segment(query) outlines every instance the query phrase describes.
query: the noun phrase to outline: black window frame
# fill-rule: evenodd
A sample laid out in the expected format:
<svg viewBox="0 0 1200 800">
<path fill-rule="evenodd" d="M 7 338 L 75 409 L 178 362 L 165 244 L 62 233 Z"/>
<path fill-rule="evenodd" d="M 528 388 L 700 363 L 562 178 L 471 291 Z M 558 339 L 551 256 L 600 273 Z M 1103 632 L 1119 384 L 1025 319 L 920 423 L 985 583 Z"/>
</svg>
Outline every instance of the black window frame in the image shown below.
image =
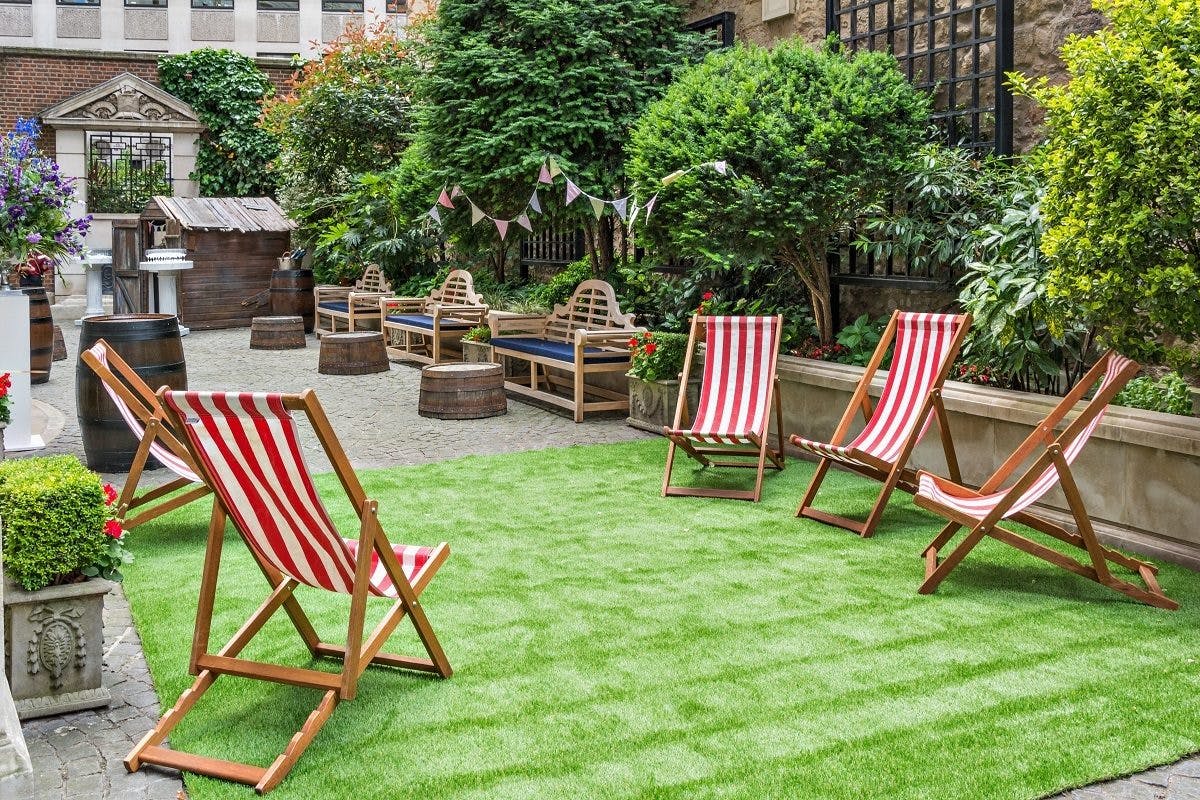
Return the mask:
<svg viewBox="0 0 1200 800">
<path fill-rule="evenodd" d="M 56 5 L 66 7 L 100 7 L 100 0 L 56 0 Z"/>
<path fill-rule="evenodd" d="M 295 12 L 299 11 L 299 0 L 256 0 L 256 10 L 260 12 Z"/>
<path fill-rule="evenodd" d="M 129 8 L 160 8 L 164 9 L 168 7 L 168 0 L 123 0 L 124 7 Z"/>
<path fill-rule="evenodd" d="M 235 0 L 190 0 L 192 10 L 230 11 L 234 10 L 234 4 Z"/>
<path fill-rule="evenodd" d="M 322 4 L 321 9 L 323 13 L 352 14 L 362 14 L 365 10 L 364 0 L 322 0 Z M 354 8 L 332 8 L 329 6 L 357 6 Z"/>
</svg>

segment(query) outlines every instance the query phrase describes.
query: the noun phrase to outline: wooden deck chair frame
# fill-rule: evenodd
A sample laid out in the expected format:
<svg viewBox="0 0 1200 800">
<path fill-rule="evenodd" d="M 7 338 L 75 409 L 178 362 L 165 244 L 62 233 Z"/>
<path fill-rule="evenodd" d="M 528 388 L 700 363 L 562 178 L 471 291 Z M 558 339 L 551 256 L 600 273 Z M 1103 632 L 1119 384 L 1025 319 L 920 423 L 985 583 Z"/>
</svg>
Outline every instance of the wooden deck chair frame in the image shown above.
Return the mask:
<svg viewBox="0 0 1200 800">
<path fill-rule="evenodd" d="M 960 472 L 942 396 L 942 386 L 947 378 L 971 324 L 971 315 L 959 315 L 961 321 L 930 389 L 918 413 L 918 421 L 903 444 L 899 455 L 892 464 L 860 451 L 853 451 L 860 464 L 846 463 L 822 456 L 796 512 L 796 517 L 806 517 L 854 532 L 865 538 L 873 536 L 893 491 L 898 488 L 911 494 L 916 492 L 916 472 L 906 466 L 926 427 L 930 413 L 937 425 L 949 474 L 956 481 L 960 480 Z M 861 521 L 819 510 L 812 505 L 830 466 L 834 463 L 881 482 L 881 490 L 866 519 Z M 896 336 L 902 312 L 898 310 L 893 313 L 837 427 L 829 441 L 830 445 L 843 445 L 856 416 L 860 411 L 865 422 L 870 422 L 875 407 L 869 393 L 872 382 Z M 798 437 L 792 436 L 793 444 Z"/>
<path fill-rule="evenodd" d="M 695 496 L 760 501 L 766 466 L 782 471 L 786 462 L 782 450 L 783 426 L 779 379 L 777 375 L 778 346 L 772 347 L 766 402 L 768 410 L 764 416 L 761 429 L 749 432 L 750 445 L 722 445 L 699 442 L 684 434 L 676 434 L 671 431 L 682 431 L 692 420 L 687 404 L 687 387 L 695 354 L 707 335 L 708 316 L 695 315 L 692 320 L 684 363 L 680 378 L 680 387 L 673 427 L 663 429 L 669 441 L 661 496 Z M 756 478 L 753 490 L 741 490 L 671 485 L 671 478 L 677 447 L 705 467 L 712 466 L 756 469 Z M 778 448 L 769 447 L 769 433 L 772 408 L 775 417 Z M 783 315 L 775 315 L 777 331 L 782 331 Z"/>
<path fill-rule="evenodd" d="M 304 412 L 358 515 L 360 526 L 345 645 L 322 642 L 293 593 L 300 582 L 283 574 L 252 548 L 244 533 L 238 529 L 271 589 L 267 598 L 220 651 L 210 653 L 209 640 L 226 520 L 233 518 L 216 491 L 208 535 L 188 672 L 198 677 L 160 721 L 129 753 L 124 762 L 131 773 L 146 763 L 252 785 L 260 795 L 278 786 L 329 718 L 339 702 L 355 699 L 359 677 L 371 664 L 414 670 L 448 678 L 453 671 L 417 598 L 449 555 L 447 544 L 438 545 L 418 580 L 410 585 L 380 525 L 377 501 L 368 498 L 312 389 L 299 394 L 282 396 L 285 409 Z M 267 768 L 166 749 L 161 744 L 219 676 L 235 676 L 321 690 L 322 699 L 274 762 Z M 342 669 L 337 673 L 290 667 L 238 658 L 240 652 L 278 610 L 282 607 L 311 655 L 342 661 Z M 398 598 L 371 633 L 363 640 L 365 611 L 374 552 L 398 592 Z M 385 642 L 405 616 L 411 620 L 429 658 L 423 658 L 380 652 Z M 188 439 L 195 461 L 204 469 L 202 457 Z"/>
<path fill-rule="evenodd" d="M 125 482 L 116 502 L 118 515 L 127 531 L 209 494 L 209 486 L 180 476 L 137 496 L 136 491 L 151 454 L 151 447 L 156 441 L 185 463 L 188 469 L 198 475 L 190 453 L 180 439 L 166 415 L 157 396 L 130 365 L 102 338 L 92 346 L 103 345 L 107 366 L 89 349 L 81 352 L 80 357 L 105 385 L 120 397 L 129 410 L 142 423 L 143 431 Z M 143 510 L 131 515 L 136 508 Z"/>
<path fill-rule="evenodd" d="M 918 493 L 914 499 L 915 504 L 951 520 L 925 550 L 926 576 L 918 591 L 930 595 L 984 537 L 991 537 L 1056 566 L 1110 588 L 1140 602 L 1168 610 L 1178 609 L 1178 603 L 1165 595 L 1157 581 L 1157 567 L 1100 545 L 1064 451 L 1080 436 L 1139 369 L 1139 365 L 1131 360 L 1117 374 L 1056 437 L 1054 431 L 1103 375 L 1113 354 L 1111 350 L 1091 369 L 977 491 L 961 486 L 954 487 L 956 493 L 968 498 L 995 494 L 1031 455 L 1042 450 L 990 512 L 978 519 Z M 1055 471 L 1077 529 L 1076 534 L 1041 516 L 1024 510 L 1010 514 L 1010 510 L 1049 468 Z M 1000 525 L 1006 517 L 1087 553 L 1086 564 Z M 1136 573 L 1145 584 L 1144 588 L 1111 574 L 1110 562 Z M 939 553 L 963 527 L 969 533 L 945 559 L 939 561 Z"/>
</svg>

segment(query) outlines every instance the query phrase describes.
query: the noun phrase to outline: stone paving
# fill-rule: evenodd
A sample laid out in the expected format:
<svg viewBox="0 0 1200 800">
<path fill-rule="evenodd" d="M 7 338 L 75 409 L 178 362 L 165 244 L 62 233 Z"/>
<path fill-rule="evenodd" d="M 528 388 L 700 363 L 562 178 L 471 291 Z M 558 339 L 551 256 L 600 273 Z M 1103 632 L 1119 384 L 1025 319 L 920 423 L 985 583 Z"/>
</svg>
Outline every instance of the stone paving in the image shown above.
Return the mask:
<svg viewBox="0 0 1200 800">
<path fill-rule="evenodd" d="M 631 440 L 647 435 L 626 426 L 619 414 L 596 415 L 577 425 L 561 411 L 551 411 L 510 400 L 508 415 L 484 420 L 444 421 L 424 419 L 416 414 L 419 371 L 407 365 L 393 365 L 389 373 L 365 376 L 326 376 L 316 373 L 318 345 L 311 335 L 304 351 L 255 351 L 248 349 L 249 330 L 194 332 L 183 340 L 190 388 L 292 391 L 315 388 L 353 465 L 363 468 L 423 463 L 470 454 L 491 454 L 560 446 Z M 118 586 L 106 599 L 104 679 L 114 698 L 110 708 L 28 721 L 23 726 L 35 773 L 35 800 L 110 800 L 174 800 L 187 797 L 177 773 L 148 768 L 130 776 L 120 760 L 159 718 L 159 705 L 124 594 Z M 1051 800 L 1200 800 L 1200 755 L 1171 765 L 1064 793 Z M 74 401 L 74 359 L 77 354 L 78 330 L 68 321 L 63 327 L 70 360 L 54 364 L 49 383 L 34 387 L 34 399 L 47 405 L 48 428 L 56 436 L 40 454 L 83 454 Z M 315 471 L 330 469 L 314 436 L 304 437 L 306 457 Z M 146 485 L 168 479 L 161 469 L 146 475 Z M 105 476 L 119 486 L 124 476 Z"/>
</svg>

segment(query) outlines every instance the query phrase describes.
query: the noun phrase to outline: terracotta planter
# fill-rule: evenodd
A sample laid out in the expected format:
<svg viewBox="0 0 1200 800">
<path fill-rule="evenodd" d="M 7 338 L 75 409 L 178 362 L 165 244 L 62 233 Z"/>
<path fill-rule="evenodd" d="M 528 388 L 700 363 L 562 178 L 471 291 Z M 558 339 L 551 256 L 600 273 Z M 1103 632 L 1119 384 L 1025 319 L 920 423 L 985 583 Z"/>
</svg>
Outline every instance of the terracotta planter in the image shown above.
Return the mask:
<svg viewBox="0 0 1200 800">
<path fill-rule="evenodd" d="M 109 691 L 102 684 L 103 616 L 104 595 L 113 587 L 109 581 L 93 579 L 81 583 L 48 587 L 30 593 L 11 581 L 6 581 L 3 598 L 5 642 L 5 667 L 18 715 L 22 720 L 108 705 L 111 699 Z"/>
<path fill-rule="evenodd" d="M 648 382 L 628 375 L 629 413 L 626 424 L 639 429 L 661 434 L 664 426 L 673 425 L 678 400 L 679 388 L 679 380 Z M 694 412 L 698 401 L 699 391 L 699 381 L 690 381 L 688 387 L 688 408 Z"/>
<path fill-rule="evenodd" d="M 469 363 L 490 363 L 494 361 L 492 344 L 486 342 L 466 341 L 461 341 L 463 356 L 463 361 Z"/>
</svg>

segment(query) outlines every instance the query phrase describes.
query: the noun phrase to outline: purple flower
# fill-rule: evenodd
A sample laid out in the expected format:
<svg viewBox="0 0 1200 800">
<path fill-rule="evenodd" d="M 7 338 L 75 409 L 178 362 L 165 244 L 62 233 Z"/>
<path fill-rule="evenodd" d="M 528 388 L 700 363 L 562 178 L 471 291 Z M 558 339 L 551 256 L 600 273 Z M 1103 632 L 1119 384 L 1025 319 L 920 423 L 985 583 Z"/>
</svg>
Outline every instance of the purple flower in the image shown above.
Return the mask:
<svg viewBox="0 0 1200 800">
<path fill-rule="evenodd" d="M 36 244 L 42 241 L 42 234 L 35 232 L 31 232 L 25 237 L 27 242 L 31 244 Z"/>
</svg>

